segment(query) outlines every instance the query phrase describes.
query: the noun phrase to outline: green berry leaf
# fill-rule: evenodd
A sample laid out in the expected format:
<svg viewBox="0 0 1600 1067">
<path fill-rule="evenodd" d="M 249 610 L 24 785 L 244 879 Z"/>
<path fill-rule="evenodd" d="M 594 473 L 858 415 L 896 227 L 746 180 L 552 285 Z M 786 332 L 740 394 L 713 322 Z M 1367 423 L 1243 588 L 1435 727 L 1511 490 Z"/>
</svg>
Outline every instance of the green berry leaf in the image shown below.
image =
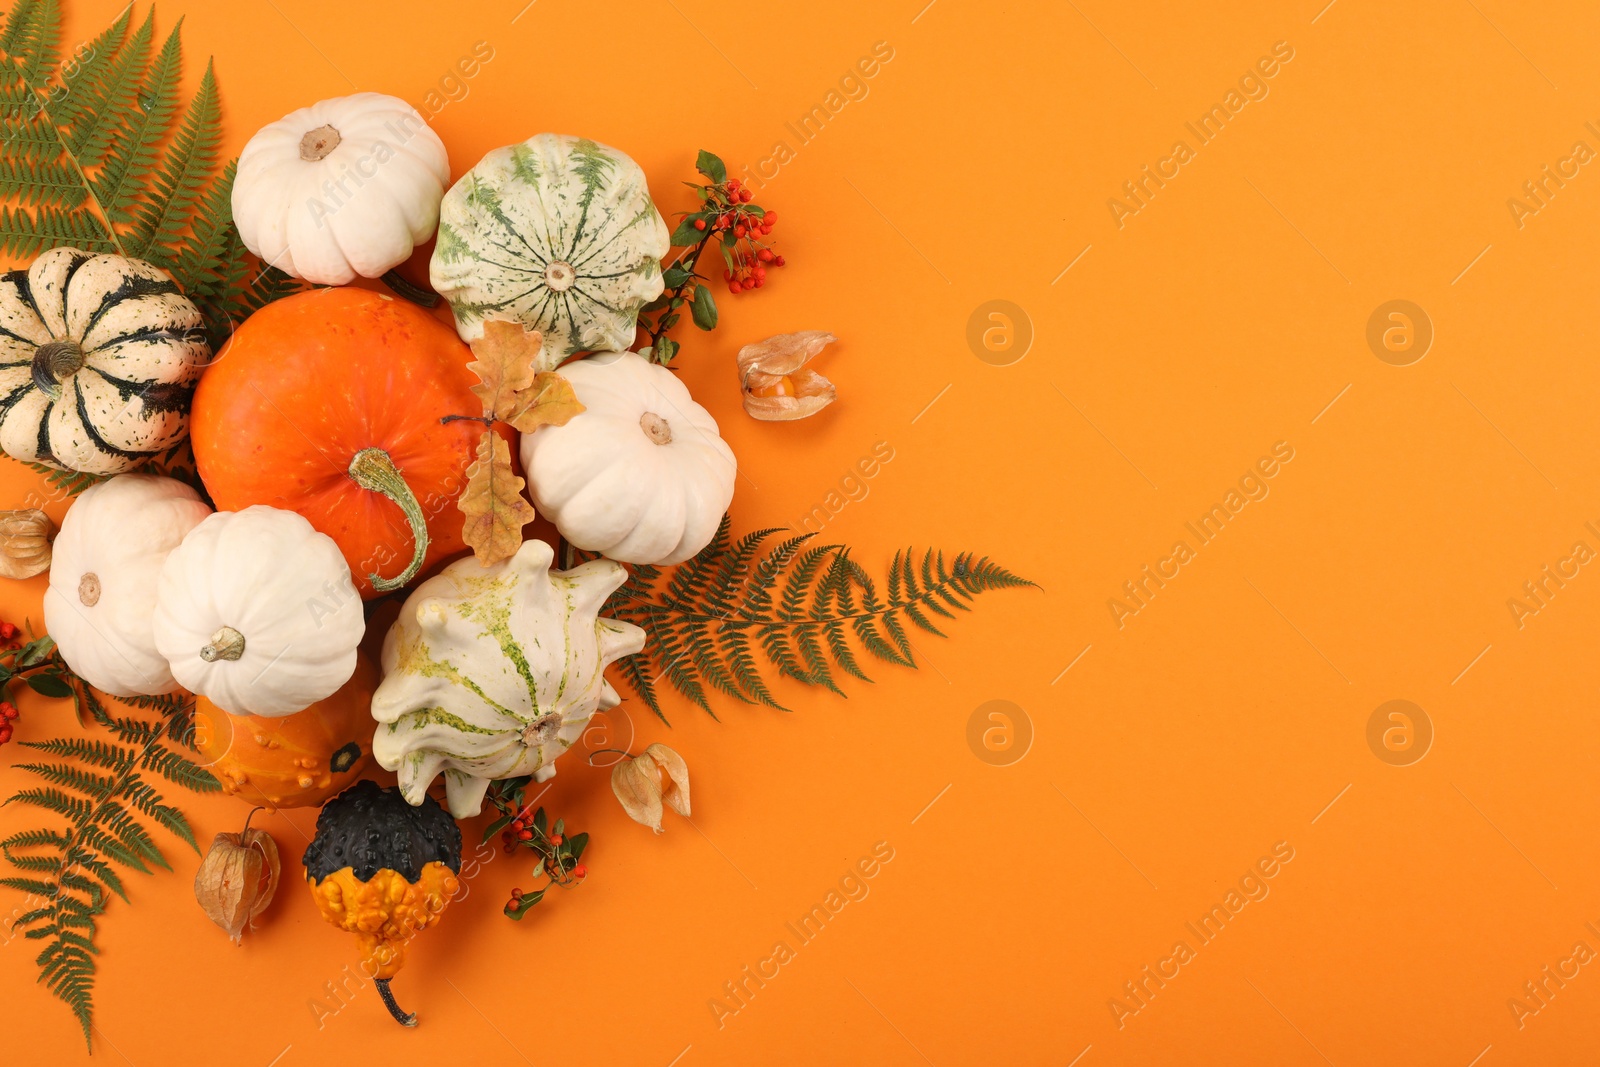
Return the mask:
<svg viewBox="0 0 1600 1067">
<path fill-rule="evenodd" d="M 702 285 L 695 288 L 692 306 L 692 315 L 695 325 L 704 331 L 710 331 L 716 327 L 718 319 L 718 311 L 710 289 L 706 286 Z"/>
<path fill-rule="evenodd" d="M 704 232 L 695 228 L 692 217 L 685 217 L 678 225 L 671 237 L 671 245 L 679 247 L 691 246 L 699 242 Z"/>
<path fill-rule="evenodd" d="M 56 674 L 40 674 L 31 676 L 26 679 L 28 685 L 37 692 L 45 696 L 59 698 L 72 696 L 73 691 L 69 684 Z"/>
<path fill-rule="evenodd" d="M 663 273 L 663 279 L 665 286 L 669 289 L 675 289 L 685 284 L 692 276 L 689 271 L 678 265 L 674 265 L 666 269 Z"/>
<path fill-rule="evenodd" d="M 726 180 L 726 168 L 722 160 L 717 156 L 702 149 L 698 154 L 696 164 L 697 171 L 708 178 L 713 182 L 719 184 Z"/>
<path fill-rule="evenodd" d="M 48 635 L 44 635 L 30 642 L 21 649 L 18 660 L 18 666 L 25 668 L 36 665 L 47 659 L 55 646 L 53 638 Z"/>
</svg>

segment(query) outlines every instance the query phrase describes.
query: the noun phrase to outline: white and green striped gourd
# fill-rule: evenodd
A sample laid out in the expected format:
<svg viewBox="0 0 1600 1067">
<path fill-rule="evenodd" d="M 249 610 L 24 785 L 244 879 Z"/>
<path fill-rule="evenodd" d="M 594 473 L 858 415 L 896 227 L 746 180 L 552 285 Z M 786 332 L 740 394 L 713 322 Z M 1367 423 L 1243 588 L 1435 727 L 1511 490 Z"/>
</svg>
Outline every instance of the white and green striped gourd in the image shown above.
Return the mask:
<svg viewBox="0 0 1600 1067">
<path fill-rule="evenodd" d="M 0 450 L 17 459 L 75 471 L 106 474 L 122 472 L 176 444 L 186 433 L 194 386 L 211 356 L 200 312 L 163 270 L 140 260 L 61 247 L 41 254 L 28 269 L 0 274 Z"/>
<path fill-rule="evenodd" d="M 491 151 L 446 193 L 441 208 L 437 242 L 430 265 L 431 284 L 451 304 L 460 336 L 469 342 L 482 336 L 485 319 L 510 319 L 544 333 L 543 357 L 550 367 L 577 351 L 626 350 L 632 346 L 638 311 L 664 291 L 660 260 L 670 249 L 669 229 L 652 202 L 641 167 L 625 154 L 585 138 L 541 133 L 523 143 Z"/>
<path fill-rule="evenodd" d="M 384 677 L 372 700 L 372 713 L 378 724 L 372 755 L 383 768 L 396 772 L 403 795 L 413 805 L 421 804 L 434 777 L 444 774 L 449 811 L 458 819 L 477 815 L 491 780 L 530 774 L 541 782 L 556 773 L 552 762 L 578 740 L 595 711 L 617 706 L 621 699 L 602 674 L 609 663 L 642 650 L 645 634 L 638 626 L 598 617 L 607 597 L 628 578 L 623 566 L 608 560 L 594 560 L 567 572 L 552 572 L 553 550 L 543 542 L 528 539 L 513 557 L 485 568 L 470 556 L 449 566 L 412 592 L 386 637 L 382 654 Z"/>
</svg>

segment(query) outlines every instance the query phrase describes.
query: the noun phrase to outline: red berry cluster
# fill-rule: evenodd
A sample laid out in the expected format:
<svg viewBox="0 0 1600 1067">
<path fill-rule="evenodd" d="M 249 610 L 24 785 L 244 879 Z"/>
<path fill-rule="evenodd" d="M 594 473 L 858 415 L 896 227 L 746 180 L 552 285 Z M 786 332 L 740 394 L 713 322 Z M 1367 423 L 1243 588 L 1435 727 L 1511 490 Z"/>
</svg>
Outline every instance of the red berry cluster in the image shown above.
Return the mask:
<svg viewBox="0 0 1600 1067">
<path fill-rule="evenodd" d="M 19 716 L 18 710 L 10 701 L 0 701 L 0 744 L 4 744 L 10 741 L 13 735 L 13 723 Z"/>
<path fill-rule="evenodd" d="M 725 184 L 728 198 L 736 206 L 724 213 L 719 222 L 723 230 L 731 229 L 739 243 L 724 249 L 724 258 L 728 265 L 723 274 L 731 292 L 736 294 L 762 287 L 765 283 L 768 268 L 785 266 L 786 259 L 767 246 L 762 239 L 770 235 L 777 221 L 777 212 L 768 209 L 757 215 L 743 206 L 752 200 L 751 190 L 741 184 L 738 178 L 729 178 Z"/>
<path fill-rule="evenodd" d="M 501 838 L 505 853 L 512 854 L 521 842 L 532 840 L 534 833 L 532 826 L 532 815 L 524 809 L 514 816 L 508 826 L 501 834 Z"/>
<path fill-rule="evenodd" d="M 21 648 L 21 629 L 16 625 L 10 622 L 0 621 L 0 647 L 9 650 L 15 650 Z"/>
</svg>

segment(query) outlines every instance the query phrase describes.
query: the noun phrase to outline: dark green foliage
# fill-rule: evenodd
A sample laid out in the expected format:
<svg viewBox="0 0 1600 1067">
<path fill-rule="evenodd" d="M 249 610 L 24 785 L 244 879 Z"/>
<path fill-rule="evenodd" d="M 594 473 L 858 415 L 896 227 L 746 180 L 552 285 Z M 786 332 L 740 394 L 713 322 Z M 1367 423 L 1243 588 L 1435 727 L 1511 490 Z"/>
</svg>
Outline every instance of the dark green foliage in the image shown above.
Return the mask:
<svg viewBox="0 0 1600 1067">
<path fill-rule="evenodd" d="M 741 701 L 781 708 L 763 677 L 761 659 L 779 675 L 844 695 L 838 684 L 843 674 L 869 681 L 859 653 L 902 666 L 917 666 L 906 625 L 943 637 L 935 616 L 952 619 L 980 592 L 1034 585 L 986 558 L 963 552 L 947 561 L 943 552 L 898 552 L 890 566 L 884 594 L 844 546 L 812 544 L 813 534 L 783 537 L 778 529 L 758 530 L 732 542 L 726 515 L 709 547 L 665 577 L 662 567 L 638 566 L 606 605 L 605 614 L 643 627 L 647 636 L 645 650 L 618 663 L 621 679 L 660 717 L 662 713 L 655 682 L 664 677 L 680 694 L 711 713 L 709 693 L 715 690 Z"/>
<path fill-rule="evenodd" d="M 63 55 L 59 0 L 17 0 L 0 30 L 0 196 L 12 203 L 0 208 L 0 253 L 28 259 L 51 247 L 67 245 L 146 260 L 170 272 L 187 295 L 202 309 L 214 348 L 253 310 L 299 287 L 282 272 L 263 268 L 240 243 L 230 212 L 234 163 L 219 167 L 221 103 L 209 63 L 194 97 L 185 103 L 181 95 L 180 19 L 157 50 L 153 7 L 135 27 L 131 5 L 100 35 Z"/>
<path fill-rule="evenodd" d="M 0 885 L 26 893 L 25 910 L 12 925 L 28 939 L 44 942 L 37 959 L 41 981 L 73 1010 L 88 1043 L 92 1024 L 97 920 L 112 894 L 128 900 L 119 868 L 146 873 L 170 867 L 145 825 L 153 822 L 199 851 L 187 818 L 156 791 L 149 781 L 155 776 L 197 792 L 217 791 L 219 783 L 175 745 L 187 748 L 192 737 L 192 700 L 181 696 L 132 698 L 128 704 L 158 716 L 113 715 L 93 690 L 75 680 L 71 691 L 79 710 L 111 737 L 73 737 L 22 743 L 48 759 L 16 765 L 43 780 L 43 786 L 20 790 L 4 802 L 42 809 L 63 819 L 64 825 L 19 831 L 0 840 L 0 853 L 21 874 L 0 879 Z"/>
</svg>

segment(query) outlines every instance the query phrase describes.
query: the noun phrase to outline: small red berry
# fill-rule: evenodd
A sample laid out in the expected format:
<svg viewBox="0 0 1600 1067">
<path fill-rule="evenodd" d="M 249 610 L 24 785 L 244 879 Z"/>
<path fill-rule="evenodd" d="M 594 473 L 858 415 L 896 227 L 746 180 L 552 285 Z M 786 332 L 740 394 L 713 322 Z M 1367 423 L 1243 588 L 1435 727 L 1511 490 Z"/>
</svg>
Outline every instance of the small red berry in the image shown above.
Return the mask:
<svg viewBox="0 0 1600 1067">
<path fill-rule="evenodd" d="M 511 897 L 514 901 L 520 899 L 522 895 L 520 888 L 513 888 L 510 892 Z"/>
<path fill-rule="evenodd" d="M 517 831 L 516 836 L 519 840 L 529 840 L 534 836 L 532 830 L 526 828 Z"/>
<path fill-rule="evenodd" d="M 550 836 L 549 841 L 552 846 L 558 846 L 562 843 L 563 839 L 562 835 L 557 834 Z"/>
<path fill-rule="evenodd" d="M 734 231 L 736 238 L 742 238 L 746 236 L 747 230 L 743 224 L 735 226 Z"/>
<path fill-rule="evenodd" d="M 741 183 L 737 177 L 731 177 L 727 179 L 726 184 L 729 189 L 738 189 Z"/>
<path fill-rule="evenodd" d="M 699 231 L 704 231 L 707 227 L 706 220 L 702 218 L 694 219 L 694 228 Z"/>
<path fill-rule="evenodd" d="M 731 293 L 737 294 L 742 291 L 742 287 L 740 281 L 734 281 L 729 284 L 729 289 Z"/>
<path fill-rule="evenodd" d="M 769 262 L 774 258 L 774 254 L 768 249 L 762 249 L 758 252 L 757 257 L 760 261 Z"/>
<path fill-rule="evenodd" d="M 750 189 L 741 189 L 738 196 L 740 202 L 748 202 L 752 199 L 752 195 Z"/>
<path fill-rule="evenodd" d="M 578 878 L 582 878 L 586 876 L 586 867 L 582 864 L 577 864 L 572 870 L 573 875 Z"/>
<path fill-rule="evenodd" d="M 766 223 L 775 225 L 778 216 L 774 210 L 767 210 L 763 217 Z"/>
<path fill-rule="evenodd" d="M 770 234 L 773 226 L 769 223 L 763 222 L 760 228 L 760 232 L 764 235 Z"/>
<path fill-rule="evenodd" d="M 781 267 L 785 265 L 786 261 L 782 255 L 777 255 L 773 262 L 775 266 Z"/>
</svg>

